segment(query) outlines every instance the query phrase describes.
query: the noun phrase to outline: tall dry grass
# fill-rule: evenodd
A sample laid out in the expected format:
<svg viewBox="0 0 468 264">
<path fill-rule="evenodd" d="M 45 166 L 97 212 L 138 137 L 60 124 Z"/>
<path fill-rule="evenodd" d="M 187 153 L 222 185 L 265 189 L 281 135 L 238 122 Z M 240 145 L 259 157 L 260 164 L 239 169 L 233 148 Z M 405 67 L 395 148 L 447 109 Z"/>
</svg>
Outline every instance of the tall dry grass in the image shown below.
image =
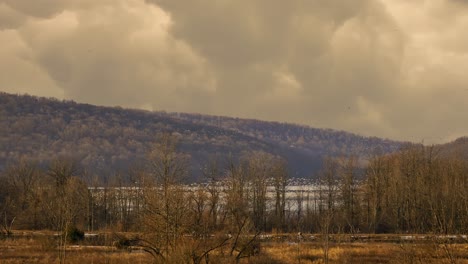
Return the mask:
<svg viewBox="0 0 468 264">
<path fill-rule="evenodd" d="M 468 264 L 468 244 L 435 244 L 431 243 L 417 244 L 372 243 L 342 243 L 340 244 L 334 244 L 330 247 L 329 258 L 329 263 L 345 264 L 350 263 L 381 263 L 396 264 L 415 263 L 428 264 L 433 263 Z M 263 252 L 281 263 L 319 264 L 324 263 L 322 245 L 318 243 L 272 243 L 263 245 Z M 447 252 L 445 247 L 449 247 L 451 257 Z"/>
<path fill-rule="evenodd" d="M 28 263 L 47 264 L 60 262 L 56 241 L 52 238 L 46 236 L 30 238 L 0 239 L 0 263 L 11 264 Z M 75 264 L 83 264 L 87 263 L 100 264 L 127 263 L 131 264 L 136 263 L 153 263 L 152 259 L 143 252 L 130 252 L 123 250 L 118 250 L 113 247 L 103 246 L 72 245 L 67 247 L 66 263 Z"/>
<path fill-rule="evenodd" d="M 396 264 L 415 263 L 468 264 L 468 244 L 458 244 L 442 243 L 438 241 L 428 241 L 416 243 L 357 242 L 332 243 L 330 248 L 329 255 L 330 263 L 344 264 L 349 263 L 379 263 Z M 0 239 L 0 263 L 10 264 L 29 263 L 47 264 L 52 263 L 59 263 L 58 251 L 54 237 L 45 236 L 13 238 L 15 239 Z M 322 245 L 319 241 L 294 243 L 284 242 L 265 242 L 261 244 L 260 254 L 249 258 L 242 259 L 239 263 L 260 264 L 270 264 L 289 263 L 312 264 L 324 263 Z M 109 264 L 128 263 L 134 264 L 157 263 L 150 255 L 140 250 L 131 251 L 108 246 L 95 246 L 84 243 L 80 245 L 72 245 L 67 248 L 66 263 L 75 264 L 83 264 L 87 263 L 98 264 Z M 221 251 L 210 253 L 210 263 L 221 263 L 226 264 L 235 263 L 234 259 L 229 257 Z M 191 263 L 186 251 L 181 250 L 180 254 L 173 255 L 167 263 Z"/>
</svg>

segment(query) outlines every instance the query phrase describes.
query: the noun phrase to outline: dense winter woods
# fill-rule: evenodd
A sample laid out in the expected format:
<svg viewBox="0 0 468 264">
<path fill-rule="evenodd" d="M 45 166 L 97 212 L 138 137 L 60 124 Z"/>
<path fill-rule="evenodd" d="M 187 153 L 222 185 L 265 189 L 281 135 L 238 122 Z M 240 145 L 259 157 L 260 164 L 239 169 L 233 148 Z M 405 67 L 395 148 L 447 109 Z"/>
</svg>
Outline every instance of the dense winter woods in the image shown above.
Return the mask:
<svg viewBox="0 0 468 264">
<path fill-rule="evenodd" d="M 33 161 L 20 160 L 3 171 L 0 180 L 0 200 L 3 232 L 7 235 L 10 229 L 49 229 L 61 231 L 74 227 L 87 231 L 106 230 L 138 232 L 138 244 L 144 246 L 155 258 L 170 259 L 173 253 L 188 249 L 182 246 L 188 238 L 192 241 L 190 251 L 195 262 L 200 261 L 212 250 L 222 247 L 226 248 L 225 254 L 237 259 L 254 253 L 257 236 L 266 232 L 307 232 L 328 234 L 341 233 L 408 233 L 458 234 L 468 232 L 468 162 L 453 155 L 444 155 L 437 147 L 409 146 L 394 154 L 373 157 L 364 170 L 357 165 L 357 157 L 326 158 L 313 188 L 299 188 L 290 192 L 285 160 L 264 152 L 253 152 L 248 155 L 227 161 L 227 167 L 221 167 L 214 161 L 204 167 L 205 184 L 188 186 L 183 184 L 183 180 L 189 173 L 189 157 L 177 149 L 178 137 L 170 134 L 161 134 L 139 167 L 135 166 L 130 175 L 117 175 L 105 182 L 87 178 L 88 172 L 82 170 L 75 161 L 63 158 L 53 160 L 44 169 Z"/>
</svg>

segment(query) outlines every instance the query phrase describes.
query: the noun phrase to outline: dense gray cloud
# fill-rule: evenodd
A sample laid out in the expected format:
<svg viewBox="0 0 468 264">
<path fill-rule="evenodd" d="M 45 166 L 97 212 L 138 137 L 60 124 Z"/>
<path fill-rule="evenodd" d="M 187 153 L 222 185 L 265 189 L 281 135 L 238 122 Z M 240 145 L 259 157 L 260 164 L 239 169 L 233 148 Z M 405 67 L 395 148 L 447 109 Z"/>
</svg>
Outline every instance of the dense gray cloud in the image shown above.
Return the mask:
<svg viewBox="0 0 468 264">
<path fill-rule="evenodd" d="M 230 105 L 222 109 L 228 114 L 240 114 L 247 117 L 253 113 L 259 118 L 274 119 L 280 115 L 282 119 L 297 122 L 305 122 L 325 126 L 339 127 L 344 122 L 349 122 L 349 114 L 357 115 L 362 109 L 367 116 L 370 109 L 366 101 L 388 98 L 403 50 L 403 35 L 396 31 L 392 20 L 382 5 L 374 1 L 353 1 L 353 3 L 340 1 L 289 1 L 286 5 L 281 1 L 224 1 L 214 4 L 210 0 L 185 2 L 168 0 L 154 2 L 168 12 L 174 21 L 170 29 L 172 35 L 189 43 L 200 54 L 213 64 L 212 70 L 216 73 L 220 95 L 226 95 L 226 100 L 219 101 L 225 106 L 229 98 Z M 242 104 L 241 111 L 235 108 Z M 358 104 L 366 104 L 359 109 Z M 352 113 L 347 112 L 352 108 Z"/>
<path fill-rule="evenodd" d="M 283 1 L 270 0 L 248 1 L 231 0 L 219 1 L 204 0 L 190 1 L 166 0 L 48 0 L 42 1 L 16 0 L 0 0 L 0 42 L 4 43 L 0 49 L 0 90 L 66 98 L 90 103 L 175 111 L 198 112 L 292 122 L 351 131 L 363 134 L 416 141 L 443 142 L 468 133 L 468 126 L 460 122 L 468 109 L 468 78 L 463 71 L 468 65 L 468 36 L 464 33 L 468 27 L 468 2 L 460 0 L 443 1 L 369 0 L 344 1 L 340 0 L 316 1 L 305 0 Z"/>
<path fill-rule="evenodd" d="M 204 68 L 205 60 L 193 52 L 190 46 L 168 35 L 167 28 L 170 19 L 162 10 L 154 6 L 149 6 L 141 1 L 111 1 L 101 2 L 93 7 L 78 8 L 76 4 L 64 6 L 60 12 L 52 12 L 58 9 L 51 9 L 50 13 L 43 11 L 41 15 L 50 14 L 50 17 L 39 19 L 30 19 L 14 32 L 21 36 L 21 41 L 27 48 L 26 59 L 35 63 L 55 85 L 61 88 L 64 97 L 97 104 L 131 106 L 172 110 L 189 111 L 199 102 L 200 110 L 206 110 L 202 101 L 196 97 L 208 96 L 214 88 L 214 77 Z M 40 86 L 35 89 L 40 93 L 50 84 L 32 83 L 29 85 Z M 30 75 L 25 71 L 23 75 Z"/>
</svg>

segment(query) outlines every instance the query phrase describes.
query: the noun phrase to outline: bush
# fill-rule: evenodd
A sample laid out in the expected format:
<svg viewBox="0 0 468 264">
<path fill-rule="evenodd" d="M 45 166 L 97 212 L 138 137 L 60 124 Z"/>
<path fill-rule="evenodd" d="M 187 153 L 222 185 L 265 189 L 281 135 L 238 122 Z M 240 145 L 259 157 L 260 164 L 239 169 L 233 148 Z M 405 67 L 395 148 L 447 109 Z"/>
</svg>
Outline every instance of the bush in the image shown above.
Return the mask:
<svg viewBox="0 0 468 264">
<path fill-rule="evenodd" d="M 128 238 L 124 236 L 115 234 L 115 235 L 117 238 L 118 239 L 114 240 L 113 245 L 114 246 L 118 249 L 125 249 L 129 250 L 132 247 L 137 246 L 140 244 L 140 240 L 138 237 Z"/>
<path fill-rule="evenodd" d="M 125 237 L 122 237 L 117 240 L 113 242 L 113 246 L 114 246 L 118 249 L 128 249 L 131 245 L 132 247 L 132 240 Z"/>
<path fill-rule="evenodd" d="M 77 226 L 69 226 L 66 231 L 66 236 L 68 241 L 72 243 L 75 243 L 84 239 L 84 232 L 76 227 Z"/>
</svg>

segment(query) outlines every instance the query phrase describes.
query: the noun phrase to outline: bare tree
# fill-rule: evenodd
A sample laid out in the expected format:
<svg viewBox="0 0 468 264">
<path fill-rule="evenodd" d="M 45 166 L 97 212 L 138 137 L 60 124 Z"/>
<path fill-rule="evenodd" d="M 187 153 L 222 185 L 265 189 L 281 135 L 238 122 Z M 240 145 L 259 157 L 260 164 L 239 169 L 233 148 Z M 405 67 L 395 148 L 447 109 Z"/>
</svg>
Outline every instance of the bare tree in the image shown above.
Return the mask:
<svg viewBox="0 0 468 264">
<path fill-rule="evenodd" d="M 59 258 L 61 263 L 64 263 L 66 259 L 66 249 L 68 237 L 68 231 L 71 226 L 77 225 L 79 218 L 86 215 L 88 192 L 87 187 L 82 180 L 77 177 L 79 173 L 79 168 L 76 162 L 70 159 L 55 159 L 50 165 L 47 173 L 52 180 L 52 185 L 43 189 L 43 204 L 44 210 L 48 215 L 53 228 L 60 232 L 59 238 Z"/>
<path fill-rule="evenodd" d="M 286 189 L 288 182 L 288 173 L 287 173 L 285 161 L 281 159 L 276 161 L 274 165 L 273 176 L 273 182 L 275 194 L 275 201 L 274 222 L 275 230 L 285 232 L 285 221 L 286 199 Z"/>
<path fill-rule="evenodd" d="M 254 152 L 246 157 L 247 169 L 247 177 L 250 184 L 249 191 L 253 194 L 251 195 L 252 205 L 252 217 L 253 223 L 258 230 L 266 231 L 266 217 L 267 195 L 267 182 L 273 174 L 274 168 L 274 156 L 263 152 Z"/>
<path fill-rule="evenodd" d="M 12 226 L 16 218 L 15 206 L 15 202 L 11 195 L 11 189 L 7 177 L 2 175 L 0 178 L 0 235 L 11 236 L 12 234 Z"/>
<path fill-rule="evenodd" d="M 383 223 L 388 222 L 385 218 L 386 201 L 388 196 L 389 186 L 389 179 L 391 171 L 391 165 L 388 158 L 380 155 L 375 155 L 369 162 L 366 169 L 365 190 L 366 203 L 367 213 L 366 211 L 367 219 L 367 226 L 368 230 L 374 233 L 381 231 L 385 231 Z"/>
<path fill-rule="evenodd" d="M 234 257 L 237 263 L 243 258 L 250 256 L 255 252 L 251 250 L 256 244 L 257 238 L 261 231 L 256 227 L 254 222 L 252 219 L 251 208 L 249 205 L 250 196 L 249 185 L 249 181 L 247 177 L 248 164 L 243 164 L 237 165 L 231 161 L 228 170 L 228 177 L 225 191 L 226 193 L 226 213 L 228 217 L 228 222 L 227 231 L 232 239 L 230 245 L 229 256 Z"/>
<path fill-rule="evenodd" d="M 169 134 L 161 134 L 148 156 L 148 161 L 149 173 L 152 178 L 152 182 L 147 185 L 144 195 L 146 201 L 144 222 L 153 245 L 167 257 L 171 251 L 175 251 L 178 245 L 177 241 L 184 232 L 186 217 L 188 203 L 185 196 L 185 192 L 183 188 L 180 184 L 182 180 L 186 175 L 188 171 L 188 157 L 177 151 L 177 138 Z"/>
<path fill-rule="evenodd" d="M 357 176 L 358 172 L 357 157 L 353 156 L 346 157 L 342 157 L 338 162 L 339 166 L 338 170 L 339 178 L 339 198 L 341 206 L 343 219 L 347 227 L 347 232 L 355 233 L 360 224 L 359 213 L 358 189 Z"/>
<path fill-rule="evenodd" d="M 39 205 L 40 200 L 38 192 L 38 188 L 42 172 L 35 161 L 18 160 L 20 161 L 6 169 L 5 176 L 5 187 L 7 191 L 3 217 L 6 225 L 8 222 L 10 227 L 12 219 L 18 219 L 17 224 L 22 228 L 39 228 L 41 224 L 41 215 Z"/>
<path fill-rule="evenodd" d="M 221 204 L 220 205 L 221 195 L 221 188 L 220 173 L 217 160 L 214 157 L 211 162 L 203 169 L 203 173 L 205 178 L 208 182 L 205 189 L 208 194 L 209 217 L 211 222 L 210 225 L 213 229 L 218 229 L 218 222 L 219 212 Z"/>
<path fill-rule="evenodd" d="M 320 216 L 320 227 L 323 239 L 323 250 L 324 254 L 323 256 L 325 264 L 329 262 L 329 253 L 330 235 L 333 231 L 333 223 L 335 218 L 338 186 L 337 163 L 335 159 L 325 157 L 322 170 L 320 174 L 320 180 L 319 184 L 320 188 L 319 192 L 320 200 L 319 210 Z"/>
</svg>

